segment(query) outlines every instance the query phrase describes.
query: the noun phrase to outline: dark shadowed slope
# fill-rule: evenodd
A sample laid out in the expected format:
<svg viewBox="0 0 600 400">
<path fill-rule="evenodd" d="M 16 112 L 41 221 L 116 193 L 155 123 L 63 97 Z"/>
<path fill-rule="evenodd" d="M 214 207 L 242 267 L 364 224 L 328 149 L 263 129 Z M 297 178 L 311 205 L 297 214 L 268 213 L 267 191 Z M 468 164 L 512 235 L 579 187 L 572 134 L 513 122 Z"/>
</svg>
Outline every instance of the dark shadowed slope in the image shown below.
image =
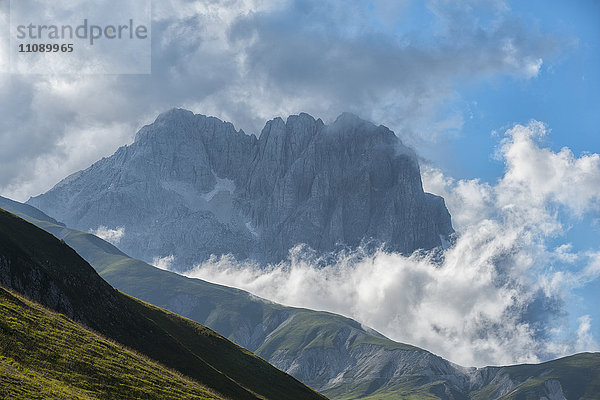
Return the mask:
<svg viewBox="0 0 600 400">
<path fill-rule="evenodd" d="M 0 214 L 0 284 L 23 294 L 29 298 L 91 328 L 99 333 L 174 369 L 223 395 L 237 399 L 267 398 L 272 399 L 319 399 L 323 397 L 253 354 L 203 326 L 120 293 L 103 280 L 86 261 L 62 241 L 44 231 L 1 209 Z"/>
</svg>

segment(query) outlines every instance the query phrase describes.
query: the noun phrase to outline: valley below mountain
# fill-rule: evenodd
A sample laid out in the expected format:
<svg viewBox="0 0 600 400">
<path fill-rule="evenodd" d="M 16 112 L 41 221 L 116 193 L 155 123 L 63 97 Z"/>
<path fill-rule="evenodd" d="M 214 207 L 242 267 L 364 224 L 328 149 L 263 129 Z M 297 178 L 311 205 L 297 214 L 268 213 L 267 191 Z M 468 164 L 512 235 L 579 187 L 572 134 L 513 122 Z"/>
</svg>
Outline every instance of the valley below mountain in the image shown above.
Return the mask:
<svg viewBox="0 0 600 400">
<path fill-rule="evenodd" d="M 279 368 L 334 399 L 361 399 L 411 398 L 464 399 L 571 398 L 593 399 L 600 388 L 600 354 L 581 354 L 541 364 L 500 367 L 470 368 L 459 366 L 417 347 L 395 342 L 352 320 L 334 314 L 282 306 L 259 298 L 243 291 L 189 278 L 153 267 L 142 261 L 130 258 L 114 246 L 88 233 L 70 229 L 30 206 L 1 199 L 0 208 L 9 209 L 62 239 L 76 250 L 113 286 L 131 295 L 206 325 L 238 344 L 252 351 Z"/>
</svg>

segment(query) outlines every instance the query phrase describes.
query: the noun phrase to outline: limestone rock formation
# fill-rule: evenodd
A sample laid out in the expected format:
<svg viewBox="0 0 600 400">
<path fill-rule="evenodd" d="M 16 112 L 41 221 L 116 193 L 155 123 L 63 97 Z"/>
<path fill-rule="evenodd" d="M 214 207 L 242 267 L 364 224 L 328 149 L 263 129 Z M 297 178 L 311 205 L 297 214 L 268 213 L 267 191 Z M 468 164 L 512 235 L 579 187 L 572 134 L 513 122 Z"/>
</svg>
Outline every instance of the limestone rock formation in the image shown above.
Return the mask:
<svg viewBox="0 0 600 400">
<path fill-rule="evenodd" d="M 118 247 L 132 256 L 151 262 L 155 258 L 173 255 L 175 269 L 186 269 L 215 255 L 231 254 L 238 259 L 252 259 L 261 263 L 276 262 L 286 258 L 290 249 L 304 243 L 320 253 L 345 248 L 353 248 L 368 242 L 384 246 L 388 250 L 409 253 L 417 249 L 431 249 L 439 246 L 453 231 L 443 199 L 423 192 L 417 158 L 392 131 L 345 113 L 329 126 L 307 114 L 293 115 L 284 120 L 276 118 L 268 122 L 258 137 L 236 130 L 231 123 L 179 109 L 174 109 L 160 115 L 153 124 L 143 127 L 137 134 L 133 144 L 119 148 L 114 155 L 66 178 L 48 192 L 30 199 L 29 203 L 74 228 L 94 232 L 100 227 L 124 229 Z"/>
</svg>

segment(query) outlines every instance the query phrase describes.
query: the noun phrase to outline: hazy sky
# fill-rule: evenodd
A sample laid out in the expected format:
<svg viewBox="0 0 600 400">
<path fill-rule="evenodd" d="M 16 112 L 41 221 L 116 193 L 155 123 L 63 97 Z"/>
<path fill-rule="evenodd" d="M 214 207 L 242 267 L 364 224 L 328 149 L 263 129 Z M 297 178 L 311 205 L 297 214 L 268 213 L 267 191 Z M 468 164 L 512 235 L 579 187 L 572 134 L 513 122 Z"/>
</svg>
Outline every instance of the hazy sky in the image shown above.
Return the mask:
<svg viewBox="0 0 600 400">
<path fill-rule="evenodd" d="M 167 108 L 182 107 L 233 122 L 248 133 L 258 134 L 267 119 L 306 111 L 329 122 L 345 110 L 392 129 L 421 155 L 427 189 L 446 196 L 455 221 L 467 236 L 491 221 L 503 232 L 514 232 L 518 223 L 506 216 L 518 215 L 527 228 L 513 242 L 531 252 L 543 249 L 525 269 L 545 283 L 539 286 L 529 282 L 528 290 L 558 290 L 557 271 L 570 279 L 554 304 L 531 303 L 532 314 L 554 313 L 557 318 L 543 317 L 544 335 L 566 336 L 578 331 L 590 350 L 600 336 L 600 255 L 600 201 L 597 194 L 600 181 L 600 77 L 600 2 L 592 0 L 560 1 L 440 1 L 380 0 L 347 2 L 315 0 L 208 0 L 202 1 L 162 0 L 153 2 L 152 49 L 152 75 L 16 75 L 0 72 L 0 195 L 23 201 L 52 187 L 57 181 L 131 142 L 137 130 Z M 0 0 L 0 71 L 8 70 L 7 41 L 8 0 Z M 361 307 L 341 311 L 359 318 Z M 444 285 L 444 278 L 431 273 L 431 279 Z M 389 328 L 400 341 L 403 332 Z M 482 361 L 475 353 L 464 360 Z M 518 199 L 517 213 L 508 212 Z"/>
</svg>

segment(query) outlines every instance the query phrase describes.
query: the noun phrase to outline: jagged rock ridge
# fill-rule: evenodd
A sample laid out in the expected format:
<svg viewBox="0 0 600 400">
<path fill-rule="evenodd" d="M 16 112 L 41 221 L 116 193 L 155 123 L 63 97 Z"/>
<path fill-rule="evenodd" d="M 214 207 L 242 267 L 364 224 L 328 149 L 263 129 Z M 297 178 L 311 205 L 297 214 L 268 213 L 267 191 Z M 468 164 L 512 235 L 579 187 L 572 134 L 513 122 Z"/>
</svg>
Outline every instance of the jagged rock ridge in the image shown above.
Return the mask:
<svg viewBox="0 0 600 400">
<path fill-rule="evenodd" d="M 258 138 L 236 130 L 231 123 L 179 109 L 174 109 L 160 115 L 153 124 L 143 127 L 137 134 L 133 144 L 119 148 L 116 153 L 63 180 L 47 193 L 30 199 L 28 203 L 80 230 L 93 231 L 100 226 L 125 229 L 119 247 L 132 256 L 152 262 L 153 258 L 174 255 L 177 269 L 185 269 L 214 255 L 231 254 L 240 259 L 250 258 L 262 262 L 275 262 L 285 258 L 292 247 L 303 243 L 320 252 L 327 252 L 347 246 L 352 248 L 369 241 L 385 245 L 387 249 L 404 253 L 437 247 L 453 230 L 443 199 L 423 192 L 417 158 L 392 131 L 383 126 L 376 126 L 351 114 L 342 114 L 330 127 L 307 114 L 293 115 L 285 121 L 279 118 L 269 121 Z"/>
</svg>

